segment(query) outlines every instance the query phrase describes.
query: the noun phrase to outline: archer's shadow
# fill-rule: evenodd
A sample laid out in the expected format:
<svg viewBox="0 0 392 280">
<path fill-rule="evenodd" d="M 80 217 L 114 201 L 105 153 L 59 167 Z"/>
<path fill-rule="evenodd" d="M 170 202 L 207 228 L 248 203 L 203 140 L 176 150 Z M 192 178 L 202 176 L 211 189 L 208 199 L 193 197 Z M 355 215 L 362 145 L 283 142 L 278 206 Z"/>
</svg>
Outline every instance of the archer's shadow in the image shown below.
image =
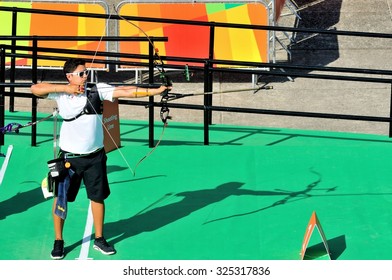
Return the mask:
<svg viewBox="0 0 392 280">
<path fill-rule="evenodd" d="M 183 197 L 183 199 L 167 205 L 151 209 L 135 215 L 129 218 L 118 221 L 105 224 L 105 235 L 108 239 L 115 238 L 109 241 L 114 244 L 130 237 L 135 236 L 141 233 L 153 231 L 183 218 L 196 211 L 214 203 L 224 200 L 224 199 L 233 195 L 256 195 L 260 196 L 277 195 L 287 195 L 287 192 L 267 191 L 257 191 L 246 189 L 240 189 L 244 183 L 236 182 L 231 182 L 220 185 L 214 189 L 208 189 L 178 193 L 173 195 L 177 197 Z"/>
<path fill-rule="evenodd" d="M 18 193 L 12 197 L 4 201 L 0 202 L 0 220 L 4 219 L 8 216 L 21 213 L 26 211 L 31 208 L 41 203 L 47 201 L 43 197 L 43 195 L 40 187 L 24 192 Z"/>
</svg>

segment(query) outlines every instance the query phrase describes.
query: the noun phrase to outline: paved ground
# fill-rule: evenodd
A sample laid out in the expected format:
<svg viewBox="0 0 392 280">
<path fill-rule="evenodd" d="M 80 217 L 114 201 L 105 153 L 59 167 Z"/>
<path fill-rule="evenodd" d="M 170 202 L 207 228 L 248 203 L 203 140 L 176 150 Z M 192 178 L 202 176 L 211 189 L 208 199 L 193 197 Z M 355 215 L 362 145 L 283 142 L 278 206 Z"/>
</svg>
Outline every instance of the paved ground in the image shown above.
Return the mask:
<svg viewBox="0 0 392 280">
<path fill-rule="evenodd" d="M 272 86 L 272 90 L 262 90 L 257 93 L 250 92 L 228 93 L 214 96 L 213 105 L 247 108 L 257 108 L 296 111 L 379 116 L 389 116 L 390 108 L 391 84 L 337 81 L 301 78 L 290 79 L 285 77 L 277 78 L 264 76 L 257 79 L 260 84 L 267 83 Z M 389 70 L 392 60 L 390 39 L 376 39 L 364 37 L 340 36 L 298 33 L 293 35 L 294 42 L 290 44 L 291 54 L 289 61 L 286 51 L 278 47 L 276 53 L 276 61 L 295 65 L 345 67 L 377 69 Z M 332 0 L 324 1 L 296 0 L 297 10 L 301 18 L 296 24 L 295 17 L 286 7 L 278 25 L 291 27 L 295 25 L 302 28 L 334 29 L 344 31 L 354 31 L 392 33 L 391 7 L 392 0 Z M 384 123 L 278 116 L 215 112 L 213 116 L 213 123 L 226 124 L 324 130 L 356 132 L 387 135 L 389 126 Z M 225 74 L 215 76 L 214 91 L 222 91 L 240 88 L 248 88 L 252 86 L 252 76 L 239 76 L 233 77 Z M 186 83 L 181 74 L 174 76 L 174 91 L 184 93 L 202 92 L 204 87 L 197 72 L 191 83 Z M 203 123 L 203 113 L 193 110 L 171 109 L 175 121 Z M 146 120 L 148 112 L 144 107 L 126 106 L 120 105 L 121 118 L 127 119 Z M 99 75 L 100 80 L 120 82 L 132 80 L 134 73 L 103 73 Z M 23 99 L 17 101 L 16 110 L 29 110 L 30 101 Z M 180 99 L 180 102 L 202 104 L 203 96 Z M 52 111 L 53 104 L 46 101 L 39 101 L 40 111 Z M 59 75 L 55 73 L 47 74 L 47 78 L 59 79 Z M 285 44 L 289 44 L 282 34 L 276 34 Z M 109 5 L 115 1 L 107 1 Z"/>
</svg>

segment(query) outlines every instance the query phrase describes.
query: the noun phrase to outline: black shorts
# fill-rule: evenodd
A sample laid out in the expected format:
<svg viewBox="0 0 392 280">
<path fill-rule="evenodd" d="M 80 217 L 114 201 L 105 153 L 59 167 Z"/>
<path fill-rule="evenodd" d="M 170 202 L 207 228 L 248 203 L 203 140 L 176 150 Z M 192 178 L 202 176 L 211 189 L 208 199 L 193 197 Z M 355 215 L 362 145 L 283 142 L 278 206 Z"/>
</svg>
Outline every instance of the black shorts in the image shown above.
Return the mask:
<svg viewBox="0 0 392 280">
<path fill-rule="evenodd" d="M 99 202 L 107 198 L 110 194 L 110 190 L 107 175 L 107 166 L 106 168 L 107 157 L 104 149 L 103 148 L 98 151 L 87 155 L 74 155 L 66 156 L 66 160 L 71 164 L 70 168 L 76 173 L 72 177 L 70 186 L 67 193 L 67 198 L 68 202 L 72 202 L 76 199 L 82 180 L 86 189 L 88 199 Z M 59 156 L 65 156 L 68 152 L 64 151 L 60 151 L 61 155 Z"/>
</svg>

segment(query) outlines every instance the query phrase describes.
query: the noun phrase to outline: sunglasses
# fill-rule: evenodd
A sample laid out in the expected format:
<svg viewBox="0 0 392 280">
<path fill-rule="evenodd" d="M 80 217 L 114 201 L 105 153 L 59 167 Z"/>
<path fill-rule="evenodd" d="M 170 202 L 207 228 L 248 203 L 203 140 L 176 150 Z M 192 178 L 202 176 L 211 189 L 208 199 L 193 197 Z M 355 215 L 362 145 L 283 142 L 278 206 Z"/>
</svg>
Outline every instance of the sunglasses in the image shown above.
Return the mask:
<svg viewBox="0 0 392 280">
<path fill-rule="evenodd" d="M 67 73 L 73 75 L 78 75 L 81 79 L 84 75 L 88 76 L 89 74 L 89 70 L 86 70 L 79 72 Z"/>
</svg>

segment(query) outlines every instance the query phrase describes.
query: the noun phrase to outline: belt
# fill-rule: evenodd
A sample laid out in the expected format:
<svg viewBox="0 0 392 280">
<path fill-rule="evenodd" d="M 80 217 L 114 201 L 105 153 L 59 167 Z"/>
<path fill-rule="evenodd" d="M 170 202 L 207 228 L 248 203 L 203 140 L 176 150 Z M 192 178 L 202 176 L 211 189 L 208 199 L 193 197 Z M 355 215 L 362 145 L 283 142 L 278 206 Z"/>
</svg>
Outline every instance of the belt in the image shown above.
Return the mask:
<svg viewBox="0 0 392 280">
<path fill-rule="evenodd" d="M 78 157 L 82 157 L 92 155 L 99 152 L 104 148 L 102 147 L 101 147 L 90 153 L 86 153 L 82 154 L 73 153 L 65 151 L 62 151 L 63 154 L 65 159 L 68 158 Z"/>
</svg>

